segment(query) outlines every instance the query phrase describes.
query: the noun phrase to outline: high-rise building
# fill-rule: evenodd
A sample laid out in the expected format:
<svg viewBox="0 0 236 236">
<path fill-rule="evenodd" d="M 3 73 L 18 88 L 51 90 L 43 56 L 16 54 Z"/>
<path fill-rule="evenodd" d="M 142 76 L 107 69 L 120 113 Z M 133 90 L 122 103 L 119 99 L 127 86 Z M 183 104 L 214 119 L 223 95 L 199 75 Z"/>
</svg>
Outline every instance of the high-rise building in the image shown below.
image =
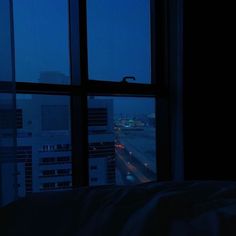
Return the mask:
<svg viewBox="0 0 236 236">
<path fill-rule="evenodd" d="M 19 95 L 17 102 L 17 152 L 17 158 L 19 195 L 24 197 L 25 193 L 36 192 L 48 190 L 58 190 L 72 187 L 71 186 L 71 156 L 70 133 L 70 125 L 68 100 L 61 96 L 53 97 L 47 96 L 32 95 L 29 97 L 23 98 Z"/>
<path fill-rule="evenodd" d="M 70 116 L 69 97 L 63 96 L 37 95 L 17 95 L 17 170 L 18 196 L 24 196 L 32 192 L 53 191 L 65 189 L 70 189 L 72 186 L 72 178 L 71 147 Z M 115 153 L 113 123 L 113 107 L 112 100 L 96 99 L 88 99 L 89 112 L 88 116 L 89 146 L 89 181 L 90 185 L 98 185 L 115 184 Z M 43 73 L 45 80 L 47 74 Z M 48 76 L 53 75 L 50 72 Z"/>
<path fill-rule="evenodd" d="M 90 171 L 89 169 L 90 177 L 90 185 L 98 185 L 115 184 L 116 180 L 115 153 L 115 148 L 114 139 L 115 139 L 113 127 L 113 103 L 112 99 L 98 99 L 90 98 L 88 101 L 88 120 L 89 142 L 89 163 Z"/>
</svg>

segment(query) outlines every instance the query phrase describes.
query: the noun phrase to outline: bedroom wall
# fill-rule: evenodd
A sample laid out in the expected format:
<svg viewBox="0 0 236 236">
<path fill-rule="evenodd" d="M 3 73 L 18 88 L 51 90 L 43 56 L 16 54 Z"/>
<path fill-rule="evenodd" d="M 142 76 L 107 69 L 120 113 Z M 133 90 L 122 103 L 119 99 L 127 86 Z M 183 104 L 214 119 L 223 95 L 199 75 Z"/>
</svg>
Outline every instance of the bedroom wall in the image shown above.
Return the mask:
<svg viewBox="0 0 236 236">
<path fill-rule="evenodd" d="M 199 179 L 236 180 L 236 174 L 234 162 L 235 155 L 233 126 L 234 122 L 233 115 L 233 111 L 235 106 L 233 101 L 235 87 L 233 81 L 235 71 L 234 60 L 235 54 L 233 51 L 234 44 L 233 33 L 234 29 L 232 15 L 229 9 L 234 9 L 222 2 L 218 5 L 211 2 L 194 0 L 190 1 L 186 0 L 184 4 L 184 107 L 184 136 L 185 170 L 185 179 Z"/>
</svg>

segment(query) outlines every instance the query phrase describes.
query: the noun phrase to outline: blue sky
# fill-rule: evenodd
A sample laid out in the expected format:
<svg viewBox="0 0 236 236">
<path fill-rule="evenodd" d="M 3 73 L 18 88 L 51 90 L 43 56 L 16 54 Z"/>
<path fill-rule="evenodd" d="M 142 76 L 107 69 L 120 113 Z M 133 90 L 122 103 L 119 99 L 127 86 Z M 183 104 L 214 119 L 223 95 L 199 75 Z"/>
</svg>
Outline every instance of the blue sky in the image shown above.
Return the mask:
<svg viewBox="0 0 236 236">
<path fill-rule="evenodd" d="M 132 75 L 136 77 L 137 81 L 141 83 L 146 82 L 150 82 L 150 75 L 151 71 L 150 62 L 150 26 L 149 1 L 145 0 L 88 0 L 87 12 L 88 20 L 88 38 L 89 74 L 91 79 L 119 81 L 126 75 Z"/>
<path fill-rule="evenodd" d="M 136 77 L 136 82 L 144 83 L 150 82 L 151 73 L 150 58 L 150 24 L 149 1 L 145 0 L 87 0 L 88 30 L 88 46 L 89 68 L 89 79 L 119 81 L 124 77 L 122 76 L 131 75 Z M 16 62 L 16 81 L 23 81 L 37 82 L 41 71 L 57 71 L 68 75 L 70 74 L 68 20 L 68 0 L 14 0 L 15 40 Z M 133 110 L 142 112 L 146 110 L 149 111 L 153 109 L 153 102 L 148 102 L 145 98 L 142 103 L 137 104 L 137 100 L 133 100 L 128 103 L 121 99 L 120 105 L 116 106 L 119 110 L 123 109 L 129 111 L 131 106 Z"/>
<path fill-rule="evenodd" d="M 39 77 L 39 73 L 43 71 L 59 71 L 69 76 L 69 63 L 68 19 L 68 10 L 67 1 L 63 0 L 56 0 L 58 1 L 50 0 L 14 0 L 14 16 L 16 60 L 16 81 L 31 81 L 36 82 Z"/>
</svg>

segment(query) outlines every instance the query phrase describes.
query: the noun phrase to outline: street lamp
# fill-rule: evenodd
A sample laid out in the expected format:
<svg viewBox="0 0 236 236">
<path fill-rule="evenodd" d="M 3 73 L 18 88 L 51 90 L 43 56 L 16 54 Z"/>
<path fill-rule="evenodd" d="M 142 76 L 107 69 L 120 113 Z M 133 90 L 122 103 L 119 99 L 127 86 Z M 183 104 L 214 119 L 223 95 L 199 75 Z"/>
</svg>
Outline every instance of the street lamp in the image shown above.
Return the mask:
<svg viewBox="0 0 236 236">
<path fill-rule="evenodd" d="M 148 169 L 148 163 L 144 163 L 144 165 L 147 172 Z"/>
</svg>

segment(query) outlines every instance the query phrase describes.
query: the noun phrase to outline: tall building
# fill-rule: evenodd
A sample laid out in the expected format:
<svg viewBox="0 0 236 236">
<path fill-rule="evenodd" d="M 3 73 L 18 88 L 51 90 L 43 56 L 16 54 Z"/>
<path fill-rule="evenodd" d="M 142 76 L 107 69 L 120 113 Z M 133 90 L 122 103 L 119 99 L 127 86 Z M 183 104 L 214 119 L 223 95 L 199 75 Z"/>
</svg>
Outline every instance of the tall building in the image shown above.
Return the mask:
<svg viewBox="0 0 236 236">
<path fill-rule="evenodd" d="M 53 97 L 47 96 L 32 95 L 26 98 L 21 98 L 19 94 L 17 101 L 17 158 L 19 195 L 23 197 L 26 193 L 50 190 L 58 190 L 72 187 L 71 186 L 71 158 L 70 125 L 68 100 L 61 96 Z"/>
<path fill-rule="evenodd" d="M 88 120 L 89 142 L 89 161 L 90 185 L 98 185 L 115 184 L 116 180 L 115 146 L 114 142 L 115 136 L 114 137 L 113 120 L 113 103 L 112 99 L 98 99 L 90 98 L 88 101 Z"/>
<path fill-rule="evenodd" d="M 17 170 L 18 196 L 24 196 L 32 192 L 52 191 L 56 191 L 64 189 L 70 189 L 72 185 L 71 140 L 70 123 L 70 102 L 69 97 L 63 96 L 37 95 L 18 95 L 17 100 Z M 88 116 L 89 146 L 89 179 L 90 185 L 98 185 L 115 184 L 115 153 L 113 123 L 113 107 L 112 100 L 94 99 L 88 99 L 89 112 Z M 46 73 L 42 73 L 43 76 L 42 81 L 47 79 Z M 52 72 L 47 75 L 52 77 Z"/>
</svg>

